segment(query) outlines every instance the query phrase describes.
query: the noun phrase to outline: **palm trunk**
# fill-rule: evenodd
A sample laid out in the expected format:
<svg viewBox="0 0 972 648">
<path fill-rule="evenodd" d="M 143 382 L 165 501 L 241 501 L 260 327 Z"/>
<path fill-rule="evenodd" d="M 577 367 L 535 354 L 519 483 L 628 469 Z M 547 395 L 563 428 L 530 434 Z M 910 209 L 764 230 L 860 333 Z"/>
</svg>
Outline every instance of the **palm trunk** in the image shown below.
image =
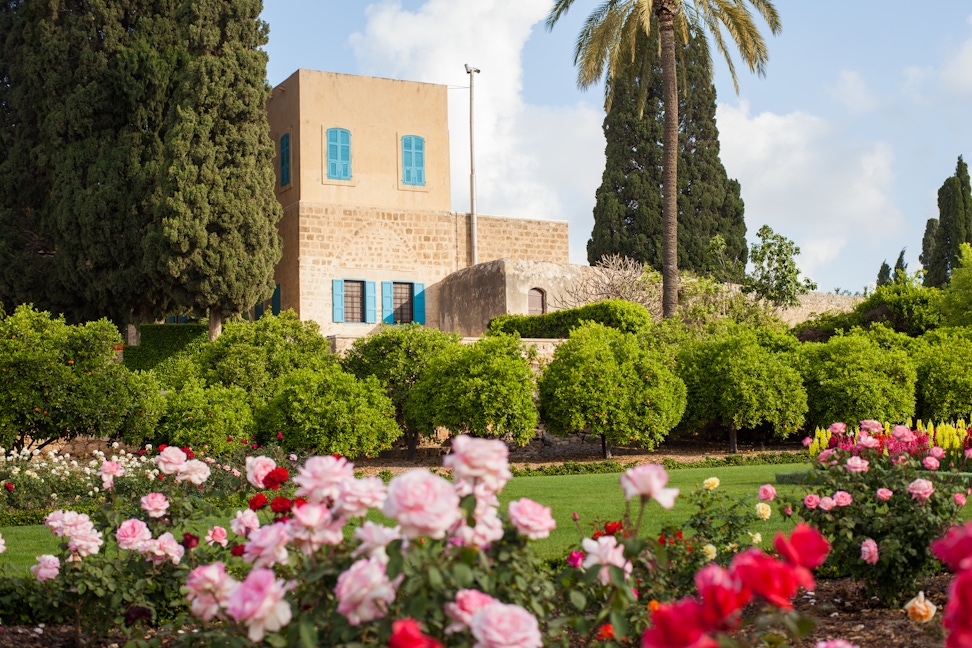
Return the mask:
<svg viewBox="0 0 972 648">
<path fill-rule="evenodd" d="M 663 136 L 663 266 L 662 270 L 663 282 L 662 311 L 665 318 L 674 316 L 678 308 L 678 270 L 677 266 L 678 244 L 677 201 L 678 121 L 678 104 L 675 55 L 674 16 L 677 6 L 672 0 L 663 0 L 657 4 L 657 13 L 661 46 L 664 109 Z"/>
</svg>

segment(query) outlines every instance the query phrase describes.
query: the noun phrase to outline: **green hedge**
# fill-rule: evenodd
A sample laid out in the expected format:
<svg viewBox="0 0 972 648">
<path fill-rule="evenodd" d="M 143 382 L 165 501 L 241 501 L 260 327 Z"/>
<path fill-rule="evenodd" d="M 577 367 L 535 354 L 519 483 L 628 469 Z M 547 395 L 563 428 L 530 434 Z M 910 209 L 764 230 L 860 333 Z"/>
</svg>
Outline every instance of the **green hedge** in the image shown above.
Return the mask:
<svg viewBox="0 0 972 648">
<path fill-rule="evenodd" d="M 205 342 L 208 338 L 208 326 L 204 324 L 143 324 L 138 327 L 140 334 L 140 344 L 136 346 L 126 346 L 123 353 L 125 366 L 132 370 L 147 370 L 155 368 L 158 364 L 182 351 L 191 344 L 198 342 Z"/>
<path fill-rule="evenodd" d="M 522 338 L 568 338 L 571 330 L 584 321 L 592 321 L 629 333 L 636 333 L 652 325 L 653 321 L 649 313 L 643 306 L 624 300 L 607 300 L 575 308 L 562 310 L 542 315 L 525 316 L 521 315 L 504 315 L 494 318 L 489 322 L 488 335 L 503 333 L 511 334 L 516 333 Z"/>
</svg>

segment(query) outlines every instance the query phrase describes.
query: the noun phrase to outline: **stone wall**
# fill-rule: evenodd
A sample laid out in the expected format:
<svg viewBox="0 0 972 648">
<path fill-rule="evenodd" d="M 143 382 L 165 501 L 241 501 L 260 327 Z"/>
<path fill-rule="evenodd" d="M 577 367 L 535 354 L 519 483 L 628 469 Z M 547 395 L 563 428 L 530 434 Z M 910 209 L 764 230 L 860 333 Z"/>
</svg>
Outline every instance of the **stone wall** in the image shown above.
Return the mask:
<svg viewBox="0 0 972 648">
<path fill-rule="evenodd" d="M 783 310 L 779 315 L 784 322 L 791 326 L 807 320 L 814 314 L 833 313 L 842 313 L 852 311 L 864 298 L 859 296 L 839 295 L 832 293 L 812 292 L 800 297 L 800 305 Z"/>
</svg>

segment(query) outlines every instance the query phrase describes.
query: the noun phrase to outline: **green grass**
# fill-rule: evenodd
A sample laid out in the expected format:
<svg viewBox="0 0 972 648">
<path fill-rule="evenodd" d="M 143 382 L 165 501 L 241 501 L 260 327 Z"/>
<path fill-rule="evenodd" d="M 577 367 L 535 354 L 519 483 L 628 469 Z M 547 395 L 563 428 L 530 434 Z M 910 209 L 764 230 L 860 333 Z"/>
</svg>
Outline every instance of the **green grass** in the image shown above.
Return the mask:
<svg viewBox="0 0 972 648">
<path fill-rule="evenodd" d="M 598 519 L 602 521 L 620 519 L 624 511 L 624 500 L 617 473 L 534 477 L 518 477 L 510 481 L 499 497 L 504 510 L 509 501 L 527 497 L 551 507 L 558 526 L 548 539 L 536 542 L 538 553 L 544 558 L 562 557 L 578 543 L 580 536 L 571 516 L 575 511 L 580 515 L 582 527 L 589 536 L 593 529 L 588 525 Z M 749 498 L 755 506 L 757 489 L 762 484 L 773 483 L 776 472 L 800 470 L 808 465 L 762 465 L 716 468 L 695 468 L 670 471 L 670 486 L 680 488 L 684 494 L 698 488 L 704 479 L 714 476 L 721 480 L 720 489 L 740 498 Z M 42 525 L 0 528 L 7 547 L 6 553 L 0 555 L 0 564 L 8 564 L 20 573 L 34 563 L 37 555 L 57 552 L 59 541 Z M 680 497 L 674 508 L 668 511 L 650 502 L 643 525 L 647 533 L 654 534 L 665 524 L 680 524 L 694 512 L 691 503 Z M 776 511 L 770 520 L 758 522 L 752 530 L 763 534 L 764 546 L 768 546 L 773 534 L 784 527 L 784 522 Z M 234 512 L 227 512 L 226 519 L 207 520 L 209 524 L 221 524 L 226 528 Z M 777 485 L 779 493 L 798 492 L 799 486 Z M 388 522 L 374 511 L 369 517 L 377 521 Z M 207 530 L 201 527 L 201 536 Z"/>
</svg>

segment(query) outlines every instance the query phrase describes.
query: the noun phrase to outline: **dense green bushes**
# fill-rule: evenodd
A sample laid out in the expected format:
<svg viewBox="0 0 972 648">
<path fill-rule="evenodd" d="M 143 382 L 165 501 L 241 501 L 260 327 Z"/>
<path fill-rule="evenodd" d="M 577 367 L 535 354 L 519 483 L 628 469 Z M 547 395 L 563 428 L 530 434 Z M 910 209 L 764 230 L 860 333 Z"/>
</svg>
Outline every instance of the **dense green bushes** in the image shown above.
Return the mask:
<svg viewBox="0 0 972 648">
<path fill-rule="evenodd" d="M 916 353 L 917 366 L 916 417 L 926 421 L 953 421 L 959 419 L 969 420 L 972 410 L 972 340 L 970 336 L 972 329 L 940 329 L 924 337 L 924 343 Z"/>
<path fill-rule="evenodd" d="M 833 336 L 827 343 L 807 343 L 800 348 L 800 366 L 807 392 L 809 407 L 807 425 L 811 429 L 817 426 L 825 427 L 836 421 L 853 422 L 870 418 L 882 421 L 904 422 L 914 414 L 916 371 L 914 364 L 904 351 L 893 349 L 883 349 L 875 342 L 864 335 Z"/>
<path fill-rule="evenodd" d="M 807 397 L 800 375 L 790 364 L 786 355 L 774 352 L 760 345 L 756 331 L 737 325 L 721 333 L 694 341 L 684 346 L 678 357 L 678 374 L 686 384 L 688 400 L 683 427 L 691 430 L 714 422 L 729 429 L 730 450 L 735 450 L 737 430 L 769 424 L 777 437 L 785 438 L 795 433 L 803 424 L 807 409 Z"/>
<path fill-rule="evenodd" d="M 148 377 L 130 372 L 115 361 L 122 340 L 114 326 L 105 319 L 78 326 L 69 326 L 62 320 L 23 304 L 5 318 L 0 310 L 0 375 L 3 381 L 0 402 L 0 444 L 7 448 L 21 449 L 27 443 L 42 445 L 54 440 L 86 435 L 95 435 L 118 438 L 122 435 L 137 437 L 150 431 L 158 416 L 159 400 L 153 392 L 154 382 Z"/>
<path fill-rule="evenodd" d="M 593 323 L 586 323 L 574 329 L 569 338 L 556 349 L 553 360 L 546 368 L 538 382 L 541 417 L 552 434 L 563 436 L 574 431 L 587 430 L 602 437 L 605 442 L 616 444 L 637 444 L 650 449 L 656 447 L 679 421 L 685 408 L 685 387 L 681 380 L 665 367 L 660 357 L 641 348 L 634 335 Z"/>
<path fill-rule="evenodd" d="M 529 316 L 519 315 L 502 315 L 491 320 L 488 329 L 490 334 L 498 333 L 517 334 L 522 338 L 568 338 L 571 330 L 586 321 L 592 321 L 629 333 L 636 333 L 652 324 L 652 318 L 643 306 L 627 301 L 614 299 L 540 315 Z"/>
<path fill-rule="evenodd" d="M 138 326 L 140 341 L 137 346 L 126 346 L 124 350 L 124 365 L 133 370 L 146 370 L 153 369 L 167 359 L 181 352 L 191 345 L 205 342 L 208 338 L 208 324 L 142 324 Z"/>
<path fill-rule="evenodd" d="M 498 334 L 482 338 L 472 345 L 450 345 L 434 356 L 424 374 L 411 391 L 404 405 L 404 415 L 409 428 L 430 437 L 438 426 L 455 433 L 465 433 L 482 437 L 509 437 L 519 445 L 526 444 L 534 435 L 538 420 L 537 408 L 534 399 L 534 382 L 528 358 L 524 354 L 520 339 L 517 335 Z"/>
</svg>

